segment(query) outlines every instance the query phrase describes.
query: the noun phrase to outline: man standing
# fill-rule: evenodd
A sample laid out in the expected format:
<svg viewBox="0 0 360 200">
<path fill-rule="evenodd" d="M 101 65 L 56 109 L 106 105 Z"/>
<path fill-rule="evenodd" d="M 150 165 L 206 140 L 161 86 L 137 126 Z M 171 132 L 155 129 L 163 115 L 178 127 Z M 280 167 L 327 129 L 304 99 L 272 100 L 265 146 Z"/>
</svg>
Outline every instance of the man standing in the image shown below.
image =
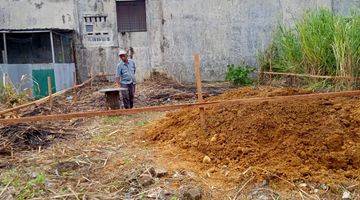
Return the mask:
<svg viewBox="0 0 360 200">
<path fill-rule="evenodd" d="M 126 88 L 127 90 L 121 92 L 125 109 L 129 109 L 133 108 L 134 103 L 135 85 L 136 85 L 135 74 L 136 69 L 134 60 L 128 59 L 127 52 L 123 50 L 120 50 L 119 53 L 120 61 L 118 65 L 117 64 L 116 75 L 116 83 L 119 87 L 121 85 L 122 88 Z"/>
</svg>

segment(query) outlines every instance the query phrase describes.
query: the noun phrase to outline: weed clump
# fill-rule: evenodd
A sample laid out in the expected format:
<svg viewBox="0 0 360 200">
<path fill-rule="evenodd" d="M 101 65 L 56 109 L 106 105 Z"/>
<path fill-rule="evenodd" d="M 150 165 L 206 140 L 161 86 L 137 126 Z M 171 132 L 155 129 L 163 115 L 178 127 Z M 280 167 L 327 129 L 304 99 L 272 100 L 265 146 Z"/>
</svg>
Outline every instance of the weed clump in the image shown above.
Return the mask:
<svg viewBox="0 0 360 200">
<path fill-rule="evenodd" d="M 226 80 L 231 82 L 232 84 L 240 86 L 244 86 L 251 85 L 253 82 L 253 80 L 251 76 L 252 74 L 255 70 L 255 68 L 249 66 L 243 65 L 237 65 L 239 66 L 232 65 L 228 65 L 228 71 L 226 75 Z"/>
</svg>

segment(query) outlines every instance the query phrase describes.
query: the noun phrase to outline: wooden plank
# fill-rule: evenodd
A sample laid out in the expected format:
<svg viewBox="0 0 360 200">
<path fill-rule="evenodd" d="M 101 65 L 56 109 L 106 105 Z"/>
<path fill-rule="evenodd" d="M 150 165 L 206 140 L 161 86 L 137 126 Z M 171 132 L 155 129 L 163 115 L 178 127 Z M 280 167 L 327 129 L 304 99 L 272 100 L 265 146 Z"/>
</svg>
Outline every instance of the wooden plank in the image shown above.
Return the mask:
<svg viewBox="0 0 360 200">
<path fill-rule="evenodd" d="M 195 72 L 196 84 L 198 100 L 199 103 L 203 103 L 204 101 L 202 92 L 201 71 L 201 62 L 200 55 L 198 54 L 194 54 L 194 64 Z M 200 122 L 203 129 L 206 133 L 206 126 L 205 113 L 205 109 L 204 107 L 200 107 L 199 109 L 200 117 Z"/>
<path fill-rule="evenodd" d="M 26 123 L 44 121 L 50 121 L 69 120 L 75 118 L 88 118 L 95 117 L 112 116 L 129 115 L 147 112 L 156 112 L 171 111 L 179 109 L 184 109 L 189 108 L 194 109 L 202 107 L 211 106 L 222 106 L 230 104 L 249 104 L 267 102 L 274 102 L 297 101 L 324 98 L 347 97 L 360 96 L 360 89 L 355 91 L 338 92 L 324 93 L 319 93 L 299 95 L 286 96 L 264 97 L 258 98 L 238 99 L 217 101 L 198 103 L 190 104 L 172 105 L 160 106 L 148 107 L 129 109 L 124 109 L 104 111 L 96 111 L 82 112 L 66 114 L 50 115 L 40 116 L 26 117 L 14 119 L 0 119 L 0 124 L 11 124 Z"/>
</svg>

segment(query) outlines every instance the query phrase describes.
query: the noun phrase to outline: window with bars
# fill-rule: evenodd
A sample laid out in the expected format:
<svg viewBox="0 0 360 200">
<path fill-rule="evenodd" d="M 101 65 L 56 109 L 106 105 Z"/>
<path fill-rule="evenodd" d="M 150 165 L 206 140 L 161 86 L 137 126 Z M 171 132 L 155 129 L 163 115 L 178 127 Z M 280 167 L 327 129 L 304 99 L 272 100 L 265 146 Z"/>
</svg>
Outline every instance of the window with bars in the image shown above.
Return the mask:
<svg viewBox="0 0 360 200">
<path fill-rule="evenodd" d="M 117 1 L 116 4 L 117 18 L 118 32 L 143 32 L 147 30 L 146 23 L 146 11 L 145 0 L 135 0 L 131 1 Z"/>
</svg>

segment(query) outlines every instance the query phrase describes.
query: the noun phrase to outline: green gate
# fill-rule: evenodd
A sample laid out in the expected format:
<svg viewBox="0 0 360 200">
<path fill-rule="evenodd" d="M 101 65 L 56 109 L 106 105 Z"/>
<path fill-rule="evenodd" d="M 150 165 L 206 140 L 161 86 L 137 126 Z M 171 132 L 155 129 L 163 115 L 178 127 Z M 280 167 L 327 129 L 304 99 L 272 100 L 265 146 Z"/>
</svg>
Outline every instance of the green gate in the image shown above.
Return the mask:
<svg viewBox="0 0 360 200">
<path fill-rule="evenodd" d="M 33 94 L 36 99 L 38 99 L 48 96 L 48 77 L 51 77 L 52 94 L 56 92 L 55 76 L 54 73 L 54 69 L 40 69 L 38 70 L 32 70 L 33 84 Z"/>
</svg>

